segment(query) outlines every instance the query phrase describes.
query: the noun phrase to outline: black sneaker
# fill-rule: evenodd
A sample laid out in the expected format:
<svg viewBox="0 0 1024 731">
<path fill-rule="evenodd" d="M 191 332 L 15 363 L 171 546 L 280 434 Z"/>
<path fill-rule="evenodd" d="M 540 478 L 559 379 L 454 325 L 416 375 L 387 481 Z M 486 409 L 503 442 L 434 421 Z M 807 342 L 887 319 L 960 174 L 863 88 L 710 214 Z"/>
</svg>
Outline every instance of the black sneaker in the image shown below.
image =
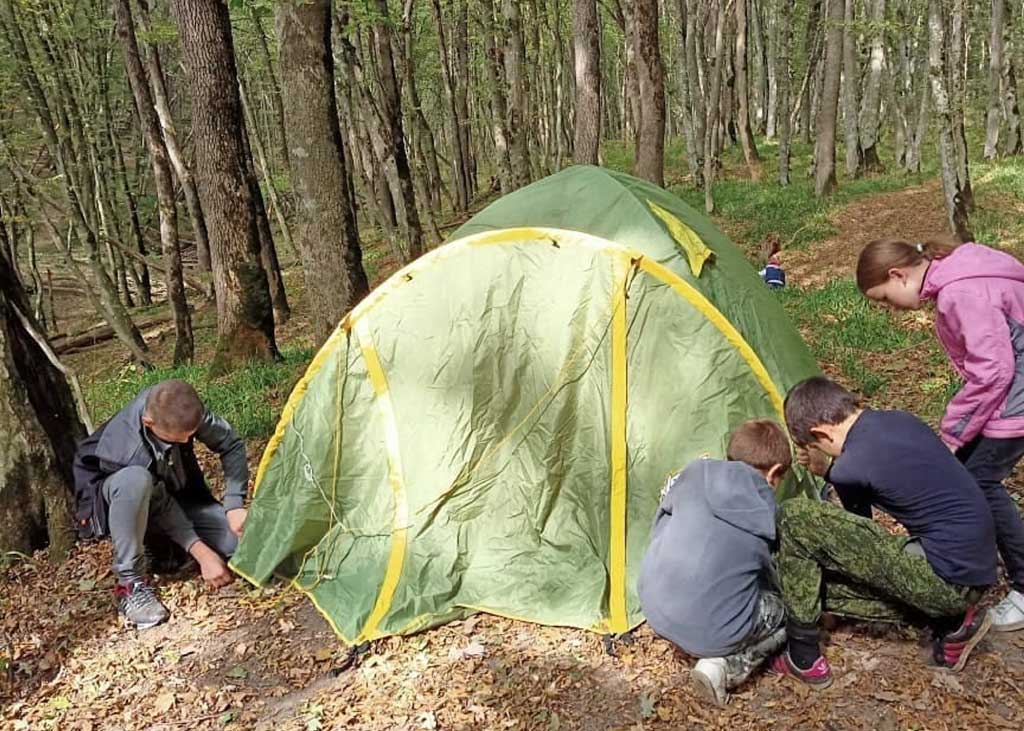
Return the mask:
<svg viewBox="0 0 1024 731">
<path fill-rule="evenodd" d="M 993 619 L 986 609 L 973 605 L 967 609 L 960 627 L 951 633 L 936 639 L 933 650 L 933 655 L 936 665 L 958 672 L 963 669 L 971 653 L 976 646 L 984 637 L 991 627 Z"/>
<path fill-rule="evenodd" d="M 126 625 L 142 630 L 153 627 L 169 619 L 169 611 L 159 600 L 154 589 L 143 579 L 133 581 L 130 585 L 116 584 L 114 591 L 119 613 L 123 616 Z"/>
</svg>

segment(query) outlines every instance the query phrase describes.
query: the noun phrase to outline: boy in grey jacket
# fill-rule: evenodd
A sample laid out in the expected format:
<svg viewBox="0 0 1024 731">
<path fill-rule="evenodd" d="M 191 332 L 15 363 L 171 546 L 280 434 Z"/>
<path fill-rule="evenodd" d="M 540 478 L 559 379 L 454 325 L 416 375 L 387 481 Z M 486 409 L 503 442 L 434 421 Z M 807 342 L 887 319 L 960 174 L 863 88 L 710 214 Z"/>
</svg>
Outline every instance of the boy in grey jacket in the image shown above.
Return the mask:
<svg viewBox="0 0 1024 731">
<path fill-rule="evenodd" d="M 653 631 L 700 659 L 690 674 L 698 692 L 717 705 L 725 705 L 729 691 L 744 682 L 760 663 L 782 648 L 785 642 L 785 609 L 776 591 L 772 566 L 772 548 L 776 539 L 774 491 L 792 463 L 788 436 L 778 424 L 769 420 L 754 420 L 742 424 L 731 434 L 726 461 L 705 459 L 695 461 L 669 480 L 652 528 L 650 543 L 641 565 L 638 588 L 641 607 Z"/>
<path fill-rule="evenodd" d="M 74 463 L 78 531 L 81 538 L 112 537 L 117 606 L 128 624 L 142 630 L 165 621 L 170 615 L 145 578 L 144 542 L 149 534 L 155 533 L 171 540 L 194 557 L 207 584 L 215 589 L 230 583 L 233 578 L 224 561 L 234 553 L 246 519 L 245 501 L 249 475 L 244 443 L 226 421 L 206 409 L 192 385 L 178 380 L 168 380 L 146 390 L 79 444 Z M 227 483 L 223 503 L 216 501 L 209 491 L 192 447 L 197 439 L 220 457 Z"/>
</svg>

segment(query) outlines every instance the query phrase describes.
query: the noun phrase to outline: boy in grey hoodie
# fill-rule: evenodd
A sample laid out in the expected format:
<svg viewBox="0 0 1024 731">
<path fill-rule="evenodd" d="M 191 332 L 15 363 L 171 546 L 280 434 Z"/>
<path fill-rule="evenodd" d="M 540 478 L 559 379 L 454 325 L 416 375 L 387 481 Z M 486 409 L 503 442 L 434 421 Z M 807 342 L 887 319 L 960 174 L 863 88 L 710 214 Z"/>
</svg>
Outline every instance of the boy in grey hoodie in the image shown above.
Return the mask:
<svg viewBox="0 0 1024 731">
<path fill-rule="evenodd" d="M 700 659 L 690 674 L 697 690 L 715 705 L 725 705 L 729 690 L 743 683 L 760 663 L 781 649 L 785 642 L 785 611 L 773 579 L 772 550 L 776 537 L 774 491 L 791 465 L 791 447 L 785 431 L 772 420 L 754 420 L 742 424 L 731 434 L 726 461 L 705 459 L 695 461 L 669 480 L 652 528 L 649 546 L 642 562 L 638 586 L 641 607 L 653 631 Z"/>
</svg>

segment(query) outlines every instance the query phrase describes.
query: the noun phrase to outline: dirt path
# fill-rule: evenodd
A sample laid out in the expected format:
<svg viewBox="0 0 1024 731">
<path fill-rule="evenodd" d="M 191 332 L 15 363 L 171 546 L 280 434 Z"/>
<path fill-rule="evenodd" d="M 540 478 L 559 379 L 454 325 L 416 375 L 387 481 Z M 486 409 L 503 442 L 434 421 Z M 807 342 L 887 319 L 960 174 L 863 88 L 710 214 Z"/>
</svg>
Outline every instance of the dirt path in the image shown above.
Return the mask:
<svg viewBox="0 0 1024 731">
<path fill-rule="evenodd" d="M 943 232 L 946 225 L 940 181 L 936 179 L 922 185 L 896 192 L 875 195 L 862 198 L 835 212 L 829 219 L 838 231 L 832 238 L 803 249 L 783 252 L 782 256 L 789 280 L 803 287 L 820 286 L 835 278 L 852 277 L 860 250 L 873 239 L 894 237 L 916 242 Z"/>
</svg>

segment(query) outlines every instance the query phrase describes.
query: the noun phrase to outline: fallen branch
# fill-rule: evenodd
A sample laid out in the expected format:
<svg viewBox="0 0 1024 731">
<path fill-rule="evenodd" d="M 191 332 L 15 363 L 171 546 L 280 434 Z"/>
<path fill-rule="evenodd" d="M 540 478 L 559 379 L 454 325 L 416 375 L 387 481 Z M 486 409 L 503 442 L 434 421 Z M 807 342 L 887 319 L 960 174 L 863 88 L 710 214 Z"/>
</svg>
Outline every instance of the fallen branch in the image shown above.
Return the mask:
<svg viewBox="0 0 1024 731">
<path fill-rule="evenodd" d="M 54 352 L 58 355 L 76 351 L 114 338 L 116 334 L 111 326 L 107 324 L 100 324 L 78 333 L 61 338 L 55 338 L 51 342 Z M 141 330 L 170 321 L 170 317 L 165 315 L 138 324 L 137 327 Z"/>
</svg>

